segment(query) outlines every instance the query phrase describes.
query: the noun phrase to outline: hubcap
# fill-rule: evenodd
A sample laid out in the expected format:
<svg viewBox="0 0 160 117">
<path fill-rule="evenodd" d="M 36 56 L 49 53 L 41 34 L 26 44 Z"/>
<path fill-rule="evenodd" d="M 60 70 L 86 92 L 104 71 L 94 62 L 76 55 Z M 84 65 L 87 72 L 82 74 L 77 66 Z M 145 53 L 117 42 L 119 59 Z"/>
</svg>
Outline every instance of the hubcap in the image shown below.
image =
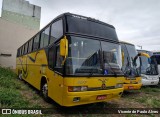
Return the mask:
<svg viewBox="0 0 160 117">
<path fill-rule="evenodd" d="M 45 98 L 48 97 L 48 85 L 46 84 L 44 84 L 42 90 L 42 92 Z"/>
<path fill-rule="evenodd" d="M 19 78 L 21 81 L 22 77 L 22 73 L 19 74 Z"/>
</svg>

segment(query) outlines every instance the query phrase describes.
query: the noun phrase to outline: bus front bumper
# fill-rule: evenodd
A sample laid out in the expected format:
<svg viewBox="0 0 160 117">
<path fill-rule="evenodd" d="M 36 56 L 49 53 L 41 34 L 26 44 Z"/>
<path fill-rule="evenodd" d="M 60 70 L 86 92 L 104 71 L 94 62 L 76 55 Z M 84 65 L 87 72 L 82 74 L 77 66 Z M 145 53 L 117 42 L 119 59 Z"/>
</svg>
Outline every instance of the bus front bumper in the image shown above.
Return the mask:
<svg viewBox="0 0 160 117">
<path fill-rule="evenodd" d="M 103 102 L 108 101 L 114 99 L 119 99 L 121 96 L 123 92 L 123 88 L 117 88 L 119 89 L 104 90 L 94 91 L 78 92 L 69 92 L 68 95 L 64 96 L 63 99 L 63 104 L 61 105 L 66 106 L 73 106 L 87 104 L 99 102 Z"/>
<path fill-rule="evenodd" d="M 141 83 L 139 84 L 123 84 L 124 90 L 139 90 L 141 88 L 142 84 Z"/>
<path fill-rule="evenodd" d="M 159 81 L 159 79 L 155 79 L 151 80 L 147 79 L 142 79 L 142 84 L 143 86 L 152 85 L 158 85 Z"/>
</svg>

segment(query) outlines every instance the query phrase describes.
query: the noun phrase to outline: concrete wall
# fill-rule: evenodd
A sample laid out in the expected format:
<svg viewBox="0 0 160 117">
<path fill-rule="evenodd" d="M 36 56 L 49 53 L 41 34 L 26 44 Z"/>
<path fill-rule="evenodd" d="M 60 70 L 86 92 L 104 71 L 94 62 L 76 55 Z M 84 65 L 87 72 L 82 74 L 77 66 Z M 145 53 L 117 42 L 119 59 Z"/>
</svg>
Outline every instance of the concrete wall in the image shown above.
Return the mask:
<svg viewBox="0 0 160 117">
<path fill-rule="evenodd" d="M 33 29 L 37 30 L 40 29 L 40 20 L 34 17 L 32 18 L 29 16 L 23 15 L 16 13 L 8 11 L 2 10 L 2 18 L 11 22 L 19 24 L 25 26 L 27 28 Z"/>
<path fill-rule="evenodd" d="M 37 31 L 38 30 L 32 30 L 21 25 L 19 25 L 15 23 L 10 22 L 4 19 L 0 18 L 0 61 L 0 65 L 3 66 L 8 67 L 15 68 L 16 64 L 16 58 L 17 48 L 21 46 L 23 44 L 34 35 Z M 1 54 L 11 54 L 10 58 L 9 55 L 8 57 L 6 56 L 2 56 Z"/>
<path fill-rule="evenodd" d="M 25 26 L 29 28 L 35 29 L 39 29 L 40 27 L 40 23 L 41 11 L 41 7 L 34 5 L 30 4 L 28 1 L 22 0 L 3 0 L 2 11 L 1 17 L 4 19 L 18 23 Z"/>
<path fill-rule="evenodd" d="M 3 0 L 2 9 L 4 10 L 13 12 L 21 14 L 32 17 L 33 16 L 33 12 L 34 12 L 34 16 L 39 19 L 40 19 L 41 11 L 41 7 L 30 4 L 28 1 L 22 0 Z"/>
</svg>

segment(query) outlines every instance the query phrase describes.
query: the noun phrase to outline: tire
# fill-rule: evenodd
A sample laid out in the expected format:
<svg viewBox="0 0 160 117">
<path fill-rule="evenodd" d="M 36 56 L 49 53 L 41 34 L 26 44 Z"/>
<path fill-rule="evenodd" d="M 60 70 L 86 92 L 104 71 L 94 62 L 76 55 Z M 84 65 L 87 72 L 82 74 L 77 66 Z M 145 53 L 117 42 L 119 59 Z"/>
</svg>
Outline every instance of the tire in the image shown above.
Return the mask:
<svg viewBox="0 0 160 117">
<path fill-rule="evenodd" d="M 19 72 L 18 75 L 18 79 L 21 80 L 22 80 L 22 72 Z"/>
<path fill-rule="evenodd" d="M 50 98 L 48 96 L 48 85 L 49 84 L 45 83 L 42 85 L 41 92 L 43 98 L 46 102 L 50 102 Z"/>
</svg>

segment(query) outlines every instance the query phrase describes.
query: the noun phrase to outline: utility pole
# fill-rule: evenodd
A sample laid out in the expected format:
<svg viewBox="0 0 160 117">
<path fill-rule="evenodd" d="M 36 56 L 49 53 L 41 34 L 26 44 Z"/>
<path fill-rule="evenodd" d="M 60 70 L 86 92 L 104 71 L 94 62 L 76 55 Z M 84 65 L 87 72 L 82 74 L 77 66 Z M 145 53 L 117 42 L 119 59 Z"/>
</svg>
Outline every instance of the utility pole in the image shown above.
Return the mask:
<svg viewBox="0 0 160 117">
<path fill-rule="evenodd" d="M 138 45 L 137 46 L 141 48 L 142 51 L 142 46 Z"/>
</svg>

